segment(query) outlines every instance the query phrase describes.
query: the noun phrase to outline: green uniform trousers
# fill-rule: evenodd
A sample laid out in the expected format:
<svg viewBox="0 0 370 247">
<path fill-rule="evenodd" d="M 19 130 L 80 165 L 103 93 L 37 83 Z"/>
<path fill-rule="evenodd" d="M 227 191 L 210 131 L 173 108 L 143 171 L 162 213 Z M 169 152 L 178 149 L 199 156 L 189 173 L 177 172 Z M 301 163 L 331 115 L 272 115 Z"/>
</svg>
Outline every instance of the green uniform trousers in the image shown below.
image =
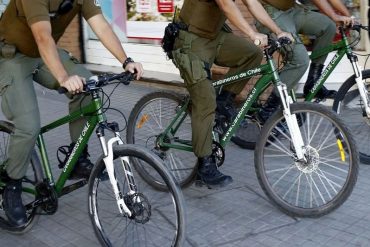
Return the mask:
<svg viewBox="0 0 370 247">
<path fill-rule="evenodd" d="M 325 15 L 309 10 L 297 5 L 296 6 L 285 11 L 281 11 L 269 5 L 265 5 L 266 10 L 275 22 L 283 31 L 290 32 L 297 41 L 291 46 L 290 58 L 288 62 L 281 71 L 280 76 L 281 81 L 286 84 L 289 90 L 294 88 L 306 71 L 310 61 L 306 48 L 299 37 L 298 33 L 313 36 L 315 36 L 315 40 L 313 46 L 313 51 L 323 48 L 331 44 L 336 32 L 336 26 L 334 22 Z M 327 56 L 322 56 L 312 61 L 313 63 L 324 64 Z M 268 30 L 259 23 L 256 26 L 260 32 L 269 33 L 270 31 Z"/>
<path fill-rule="evenodd" d="M 203 157 L 212 154 L 212 131 L 214 123 L 216 104 L 216 94 L 206 70 L 214 63 L 221 66 L 231 67 L 227 75 L 233 74 L 256 67 L 260 64 L 263 56 L 261 50 L 250 41 L 227 32 L 221 31 L 216 39 L 212 40 L 200 37 L 192 33 L 181 30 L 176 40 L 173 53 L 175 65 L 179 68 L 181 74 L 192 101 L 191 117 L 192 121 L 192 143 L 195 155 L 198 157 Z M 224 87 L 224 89 L 237 94 L 243 89 L 246 81 L 241 81 Z"/>
<path fill-rule="evenodd" d="M 43 62 L 41 58 L 32 58 L 17 52 L 14 57 L 9 59 L 0 57 L 0 86 L 1 104 L 2 110 L 7 119 L 13 122 L 15 126 L 15 131 L 10 137 L 9 143 L 8 156 L 3 164 L 6 168 L 8 175 L 14 179 L 19 179 L 25 175 L 29 162 L 30 156 L 34 147 L 40 128 L 40 114 L 33 82 L 34 81 L 50 89 L 59 89 L 59 84 Z M 85 78 L 89 78 L 92 74 L 80 64 L 64 50 L 59 50 L 59 55 L 63 64 L 69 75 L 79 75 Z M 70 112 L 79 109 L 79 107 L 91 101 L 90 97 L 83 100 L 83 96 L 70 96 L 69 108 Z M 70 133 L 72 141 L 76 141 L 84 125 L 85 120 L 81 119 L 70 124 Z"/>
</svg>

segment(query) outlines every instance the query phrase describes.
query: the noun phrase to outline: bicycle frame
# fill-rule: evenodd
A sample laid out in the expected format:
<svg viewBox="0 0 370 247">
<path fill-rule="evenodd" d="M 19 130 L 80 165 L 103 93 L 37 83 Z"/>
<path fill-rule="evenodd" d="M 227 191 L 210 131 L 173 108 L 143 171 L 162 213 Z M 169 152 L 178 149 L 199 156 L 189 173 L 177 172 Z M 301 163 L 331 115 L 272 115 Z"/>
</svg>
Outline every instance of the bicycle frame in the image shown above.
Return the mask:
<svg viewBox="0 0 370 247">
<path fill-rule="evenodd" d="M 361 68 L 358 63 L 358 57 L 353 53 L 344 30 L 343 28 L 340 28 L 341 40 L 336 43 L 324 48 L 318 50 L 311 53 L 310 58 L 312 60 L 319 57 L 324 56 L 328 54 L 333 51 L 337 51 L 335 55 L 324 69 L 320 77 L 313 87 L 305 97 L 305 101 L 311 101 L 337 66 L 344 56 L 346 54 L 351 63 L 355 76 L 356 81 L 358 86 L 361 97 L 364 102 L 366 112 L 369 118 L 370 114 L 369 100 L 365 86 L 362 81 L 362 75 Z"/>
<path fill-rule="evenodd" d="M 55 121 L 41 128 L 39 135 L 37 139 L 37 145 L 39 149 L 40 153 L 42 166 L 45 173 L 45 177 L 50 181 L 50 183 L 55 185 L 55 190 L 58 196 L 61 196 L 65 183 L 73 169 L 78 159 L 81 154 L 98 123 L 104 122 L 104 119 L 101 110 L 102 103 L 100 99 L 95 99 L 88 105 L 82 108 L 78 111 L 72 113 L 66 116 L 62 117 Z M 81 116 L 87 116 L 87 121 L 72 151 L 70 156 L 67 161 L 60 176 L 55 184 L 54 178 L 52 174 L 49 159 L 47 154 L 46 147 L 43 136 L 49 131 L 68 123 L 81 118 Z"/>
<path fill-rule="evenodd" d="M 75 166 L 77 161 L 91 136 L 94 129 L 99 125 L 96 131 L 102 147 L 104 158 L 103 158 L 113 191 L 116 196 L 117 205 L 120 213 L 127 213 L 130 217 L 132 213 L 128 208 L 123 200 L 123 196 L 119 189 L 114 175 L 113 158 L 113 143 L 123 144 L 119 132 L 115 130 L 115 137 L 111 138 L 106 142 L 104 134 L 104 126 L 99 124 L 106 123 L 106 118 L 103 109 L 103 104 L 101 99 L 95 90 L 92 94 L 92 102 L 79 110 L 61 118 L 41 128 L 37 141 L 37 145 L 40 152 L 42 167 L 46 178 L 49 183 L 54 186 L 55 191 L 58 197 L 68 193 L 85 185 L 87 181 L 83 180 L 65 187 L 66 180 L 67 180 Z M 43 135 L 51 130 L 78 119 L 83 116 L 86 117 L 87 121 L 67 161 L 56 183 L 52 174 Z M 134 177 L 127 157 L 121 157 L 122 166 L 125 172 L 126 178 L 129 183 L 129 194 L 136 193 L 136 186 Z M 29 189 L 25 188 L 29 193 Z"/>
<path fill-rule="evenodd" d="M 221 87 L 238 81 L 247 79 L 257 75 L 262 75 L 256 83 L 251 91 L 237 115 L 224 135 L 219 141 L 220 144 L 224 149 L 244 118 L 247 112 L 252 108 L 252 104 L 257 101 L 258 97 L 267 89 L 272 82 L 278 89 L 283 103 L 284 112 L 287 113 L 286 117 L 290 119 L 291 116 L 289 106 L 286 102 L 292 102 L 290 96 L 286 93 L 286 88 L 285 84 L 281 83 L 275 63 L 271 56 L 265 50 L 265 56 L 267 59 L 267 63 L 261 65 L 256 68 L 241 72 L 213 82 L 213 85 L 216 89 Z M 164 140 L 166 136 L 173 136 L 179 128 L 183 120 L 185 119 L 190 102 L 190 98 L 188 97 L 185 103 L 177 113 L 175 117 L 159 138 L 158 143 L 161 148 L 173 148 L 186 151 L 192 151 L 191 142 L 189 145 L 189 140 L 184 140 L 178 139 L 174 140 L 174 143 L 169 143 Z M 297 150 L 297 156 L 302 159 L 303 153 L 301 156 L 303 142 L 300 134 L 297 138 L 298 141 L 293 143 L 302 143 L 296 145 L 300 147 L 298 152 Z M 298 126 L 293 127 L 294 123 L 289 129 L 293 131 L 297 131 Z M 213 139 L 217 139 L 214 135 Z M 292 122 L 289 119 L 288 122 Z"/>
</svg>

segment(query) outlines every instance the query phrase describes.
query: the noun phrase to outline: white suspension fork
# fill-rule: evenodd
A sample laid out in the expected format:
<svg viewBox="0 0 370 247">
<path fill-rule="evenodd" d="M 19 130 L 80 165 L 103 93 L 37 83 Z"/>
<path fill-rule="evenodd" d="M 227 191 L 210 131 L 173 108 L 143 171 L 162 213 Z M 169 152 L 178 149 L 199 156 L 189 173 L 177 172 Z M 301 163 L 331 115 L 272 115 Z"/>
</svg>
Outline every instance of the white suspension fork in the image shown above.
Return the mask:
<svg viewBox="0 0 370 247">
<path fill-rule="evenodd" d="M 293 101 L 291 97 L 288 93 L 287 88 L 285 84 L 278 84 L 277 87 L 283 106 L 283 114 L 287 124 L 292 140 L 296 153 L 298 159 L 301 160 L 305 160 L 304 153 L 304 144 L 301 132 L 299 128 L 298 122 L 295 114 L 292 114 L 290 108 L 290 104 L 294 102 Z"/>
<path fill-rule="evenodd" d="M 370 117 L 370 110 L 368 92 L 363 81 L 362 74 L 362 69 L 358 62 L 356 61 L 357 62 L 352 62 L 352 66 L 355 74 L 355 78 L 362 101 L 363 100 L 365 108 L 365 111 L 367 115 L 367 117 Z"/>
<path fill-rule="evenodd" d="M 113 160 L 113 144 L 116 143 L 122 144 L 122 141 L 119 135 L 108 140 L 107 144 L 105 145 L 104 137 L 100 137 L 100 140 L 104 151 L 108 151 L 105 153 L 105 157 L 103 158 L 109 178 L 116 200 L 118 208 L 121 214 L 123 213 L 123 212 L 129 216 L 133 215 L 132 214 L 132 213 L 126 205 L 124 201 L 123 196 L 120 190 L 119 190 L 117 181 L 115 176 Z M 121 157 L 121 162 L 128 162 L 128 157 Z M 127 178 L 126 170 L 124 164 L 122 164 L 125 171 L 126 177 Z M 130 194 L 133 191 L 129 191 Z M 132 174 L 130 170 L 131 176 Z M 126 180 L 129 181 L 131 180 Z"/>
</svg>

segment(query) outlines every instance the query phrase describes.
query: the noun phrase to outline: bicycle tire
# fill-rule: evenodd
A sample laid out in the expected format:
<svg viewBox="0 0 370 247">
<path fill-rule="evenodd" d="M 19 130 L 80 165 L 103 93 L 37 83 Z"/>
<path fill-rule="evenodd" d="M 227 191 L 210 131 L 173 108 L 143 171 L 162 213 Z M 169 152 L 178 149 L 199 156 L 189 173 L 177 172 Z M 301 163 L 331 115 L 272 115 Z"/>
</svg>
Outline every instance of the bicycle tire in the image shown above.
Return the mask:
<svg viewBox="0 0 370 247">
<path fill-rule="evenodd" d="M 27 211 L 27 222 L 24 226 L 18 227 L 11 226 L 7 221 L 5 216 L 3 218 L 4 212 L 1 213 L 0 219 L 0 228 L 4 230 L 13 234 L 23 234 L 29 231 L 38 221 L 40 215 L 38 214 L 39 210 L 38 208 L 33 208 Z M 31 165 L 27 172 L 25 177 L 22 182 L 22 186 L 24 187 L 30 188 L 34 190 L 35 184 L 42 182 L 42 172 L 40 162 L 37 155 L 36 151 L 33 151 L 31 155 L 30 161 Z M 0 164 L 3 163 L 7 156 L 6 149 L 8 151 L 9 135 L 14 132 L 14 127 L 11 123 L 4 121 L 0 121 Z M 36 195 L 23 191 L 22 195 L 23 203 L 28 204 L 24 202 L 26 201 L 30 203 L 36 199 Z"/>
<path fill-rule="evenodd" d="M 335 97 L 332 109 L 340 115 L 351 131 L 356 141 L 359 150 L 360 156 L 360 161 L 364 164 L 370 165 L 370 147 L 369 143 L 370 139 L 370 120 L 364 112 L 363 103 L 360 96 L 355 79 L 355 75 L 352 75 L 342 84 Z M 362 71 L 363 80 L 367 89 L 368 93 L 370 93 L 370 69 Z"/>
<path fill-rule="evenodd" d="M 177 149 L 160 148 L 156 143 L 157 137 L 162 134 L 165 129 L 173 119 L 177 111 L 183 103 L 181 96 L 175 93 L 162 91 L 148 93 L 138 101 L 131 112 L 129 118 L 126 138 L 128 143 L 141 145 L 149 149 L 158 155 L 162 160 L 175 179 L 176 183 L 182 187 L 186 187 L 194 180 L 196 173 L 197 159 L 193 152 L 184 151 Z M 176 136 L 169 136 L 165 138 L 170 141 L 175 139 L 180 136 L 191 142 L 191 122 L 189 113 L 181 124 L 180 128 L 176 131 Z M 165 189 L 162 184 L 158 182 L 156 178 L 142 167 L 139 163 L 135 163 L 135 168 L 140 176 L 150 184 L 158 189 Z"/>
<path fill-rule="evenodd" d="M 246 116 L 242 123 L 243 127 L 239 127 L 236 132 L 234 136 L 231 137 L 231 141 L 235 144 L 244 149 L 253 150 L 255 149 L 257 140 L 260 138 L 261 125 L 260 124 L 257 120 L 252 117 L 248 116 Z"/>
<path fill-rule="evenodd" d="M 351 193 L 357 180 L 359 156 L 353 138 L 341 119 L 332 111 L 319 104 L 303 102 L 291 104 L 291 112 L 297 114 L 297 119 L 300 119 L 299 124 L 305 146 L 307 163 L 296 160 L 289 131 L 284 126 L 282 109 L 278 111 L 270 117 L 262 129 L 261 138 L 257 144 L 255 152 L 255 167 L 258 180 L 263 190 L 267 196 L 277 207 L 288 215 L 302 217 L 320 217 L 334 210 L 344 203 Z M 323 187 L 321 191 L 319 187 Z"/>
<path fill-rule="evenodd" d="M 131 191 L 128 191 L 125 174 L 121 162 L 114 163 L 115 169 L 115 174 L 120 191 L 123 196 L 127 206 L 132 205 L 130 210 L 136 210 L 135 216 L 131 217 L 126 216 L 119 213 L 116 200 L 109 179 L 101 179 L 101 175 L 105 173 L 105 165 L 102 155 L 98 160 L 91 174 L 88 187 L 89 195 L 89 213 L 92 224 L 96 234 L 100 242 L 103 246 L 115 246 L 116 241 L 121 246 L 181 246 L 185 238 L 185 215 L 184 202 L 181 191 L 162 162 L 156 155 L 144 148 L 137 145 L 125 144 L 113 148 L 114 155 L 114 159 L 120 161 L 120 157 L 130 157 L 130 160 L 135 159 L 139 159 L 160 176 L 167 187 L 167 191 L 159 191 L 148 184 L 133 172 L 137 192 L 134 194 L 136 198 L 140 199 L 140 203 L 135 202 L 131 204 L 134 200 L 130 201 Z M 135 229 L 140 232 L 132 233 Z M 119 238 L 113 241 L 115 237 Z M 123 174 L 119 173 L 120 170 Z"/>
</svg>

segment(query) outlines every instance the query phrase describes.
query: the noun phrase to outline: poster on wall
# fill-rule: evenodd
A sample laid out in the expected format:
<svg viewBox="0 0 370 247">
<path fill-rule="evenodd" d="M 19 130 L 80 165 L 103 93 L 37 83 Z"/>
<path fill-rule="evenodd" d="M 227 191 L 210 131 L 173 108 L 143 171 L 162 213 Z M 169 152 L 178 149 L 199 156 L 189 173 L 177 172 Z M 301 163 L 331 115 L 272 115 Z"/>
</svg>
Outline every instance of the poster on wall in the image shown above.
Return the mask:
<svg viewBox="0 0 370 247">
<path fill-rule="evenodd" d="M 110 24 L 120 40 L 120 41 L 125 42 L 127 41 L 127 33 L 126 22 L 127 18 L 126 3 L 124 0 L 103 0 L 105 1 L 100 0 L 99 2 L 104 16 Z M 87 26 L 88 30 L 89 39 L 97 39 L 97 38 L 89 26 Z"/>
<path fill-rule="evenodd" d="M 157 9 L 159 13 L 173 13 L 174 11 L 174 1 L 172 0 L 157 0 Z"/>
<path fill-rule="evenodd" d="M 139 42 L 143 42 L 147 41 L 151 43 L 158 41 L 163 37 L 163 32 L 168 23 L 172 21 L 174 13 L 176 7 L 181 8 L 184 0 L 127 0 L 127 31 L 128 37 L 132 40 L 138 40 Z"/>
<path fill-rule="evenodd" d="M 136 0 L 136 12 L 139 13 L 148 13 L 152 12 L 152 6 L 151 2 L 153 1 L 150 0 Z"/>
</svg>

